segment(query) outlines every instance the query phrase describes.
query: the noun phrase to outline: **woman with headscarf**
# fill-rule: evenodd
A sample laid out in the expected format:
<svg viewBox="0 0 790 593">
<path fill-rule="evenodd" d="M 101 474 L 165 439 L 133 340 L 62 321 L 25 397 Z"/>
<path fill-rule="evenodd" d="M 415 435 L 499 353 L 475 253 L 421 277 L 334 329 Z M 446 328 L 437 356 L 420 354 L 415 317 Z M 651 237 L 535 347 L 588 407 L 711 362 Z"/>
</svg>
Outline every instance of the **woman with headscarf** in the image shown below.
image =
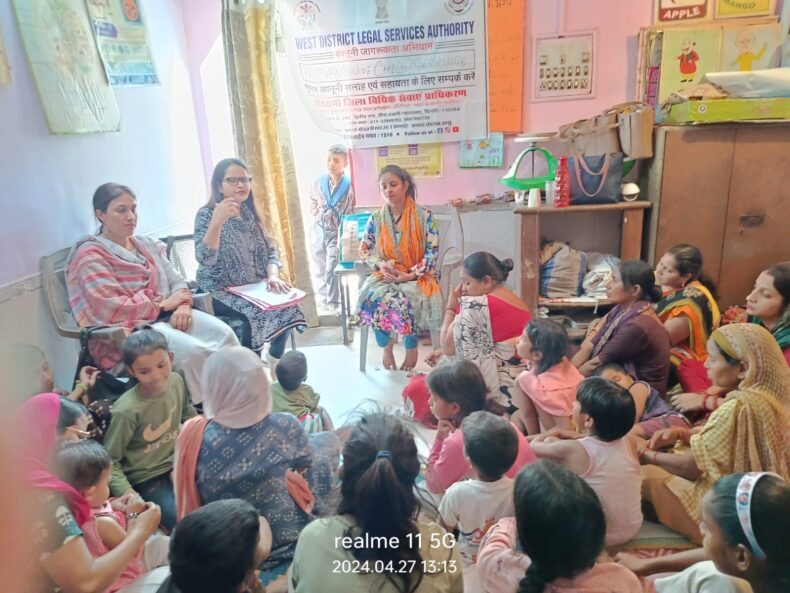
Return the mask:
<svg viewBox="0 0 790 593">
<path fill-rule="evenodd" d="M 205 416 L 192 419 L 184 425 L 176 445 L 175 487 L 179 519 L 203 504 L 227 498 L 240 498 L 251 503 L 270 524 L 273 539 L 271 554 L 261 566 L 266 581 L 285 573 L 292 559 L 299 533 L 315 515 L 321 513 L 335 487 L 340 445 L 335 433 L 325 432 L 307 436 L 298 419 L 289 413 L 271 413 L 272 404 L 269 381 L 259 356 L 244 347 L 230 347 L 210 356 L 203 371 Z"/>
<path fill-rule="evenodd" d="M 773 471 L 788 480 L 790 476 L 790 373 L 777 342 L 767 330 L 755 324 L 729 324 L 714 331 L 708 342 L 708 357 L 705 364 L 710 378 L 714 384 L 729 391 L 724 402 L 711 416 L 699 432 L 693 435 L 689 429 L 671 428 L 654 434 L 647 448 L 640 453 L 640 462 L 651 465 L 644 471 L 643 495 L 653 506 L 661 522 L 698 544 L 702 540 L 698 526 L 701 519 L 700 506 L 704 493 L 720 478 L 733 472 Z M 674 444 L 679 440 L 691 446 L 679 454 L 659 451 Z"/>
<path fill-rule="evenodd" d="M 88 421 L 87 412 L 80 404 L 68 401 L 53 393 L 36 395 L 21 406 L 12 420 L 19 445 L 17 462 L 22 469 L 23 477 L 37 503 L 37 514 L 30 531 L 43 571 L 37 571 L 28 591 L 73 593 L 102 592 L 115 582 L 130 562 L 139 552 L 150 534 L 156 530 L 160 521 L 160 509 L 155 505 L 150 505 L 142 512 L 129 517 L 128 535 L 118 546 L 99 558 L 92 556 L 84 540 L 82 527 L 90 520 L 91 510 L 84 496 L 52 473 L 48 466 L 53 452 L 63 440 L 83 438 L 89 436 L 85 429 Z"/>
</svg>

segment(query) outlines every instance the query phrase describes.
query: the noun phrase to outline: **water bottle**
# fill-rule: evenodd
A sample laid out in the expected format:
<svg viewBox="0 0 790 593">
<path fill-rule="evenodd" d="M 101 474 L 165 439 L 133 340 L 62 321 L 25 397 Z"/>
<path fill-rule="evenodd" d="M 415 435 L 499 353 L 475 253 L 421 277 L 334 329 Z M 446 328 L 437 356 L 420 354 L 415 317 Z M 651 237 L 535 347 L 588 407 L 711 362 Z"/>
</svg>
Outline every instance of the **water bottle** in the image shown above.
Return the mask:
<svg viewBox="0 0 790 593">
<path fill-rule="evenodd" d="M 558 208 L 567 207 L 570 205 L 570 189 L 569 172 L 567 160 L 567 157 L 563 156 L 558 159 L 558 165 L 555 178 L 556 184 L 554 200 L 554 206 Z"/>
</svg>

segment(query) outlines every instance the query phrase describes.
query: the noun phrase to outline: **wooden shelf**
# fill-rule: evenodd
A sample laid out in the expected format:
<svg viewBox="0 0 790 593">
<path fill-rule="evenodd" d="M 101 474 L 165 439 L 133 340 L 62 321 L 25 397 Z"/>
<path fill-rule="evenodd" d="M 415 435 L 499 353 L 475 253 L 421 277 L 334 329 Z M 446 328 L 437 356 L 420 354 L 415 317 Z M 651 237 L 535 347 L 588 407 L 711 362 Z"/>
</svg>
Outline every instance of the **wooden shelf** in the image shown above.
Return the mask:
<svg viewBox="0 0 790 593">
<path fill-rule="evenodd" d="M 561 208 L 543 206 L 536 208 L 525 207 L 521 206 L 514 208 L 514 213 L 530 215 L 538 214 L 542 215 L 557 214 L 569 214 L 591 212 L 599 213 L 597 212 L 615 211 L 620 212 L 628 210 L 650 209 L 652 204 L 648 201 L 639 200 L 630 202 L 619 202 L 611 204 L 585 205 L 572 206 Z"/>
<path fill-rule="evenodd" d="M 538 301 L 538 307 L 544 307 L 550 310 L 567 309 L 595 309 L 601 307 L 610 307 L 614 304 L 611 300 L 605 299 L 598 300 L 594 302 L 583 302 L 565 301 L 553 299 L 546 299 L 540 298 Z"/>
</svg>

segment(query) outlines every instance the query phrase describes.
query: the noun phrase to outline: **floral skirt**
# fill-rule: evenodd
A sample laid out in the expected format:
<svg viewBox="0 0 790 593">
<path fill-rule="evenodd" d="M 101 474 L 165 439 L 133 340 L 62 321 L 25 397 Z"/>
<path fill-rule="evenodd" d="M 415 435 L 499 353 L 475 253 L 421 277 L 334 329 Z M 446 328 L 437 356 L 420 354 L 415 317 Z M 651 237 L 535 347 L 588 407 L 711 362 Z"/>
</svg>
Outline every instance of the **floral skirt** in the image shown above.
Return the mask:
<svg viewBox="0 0 790 593">
<path fill-rule="evenodd" d="M 422 329 L 436 330 L 441 327 L 442 298 L 440 292 L 428 297 L 423 294 L 416 281 L 394 284 L 386 283 L 370 275 L 360 290 L 360 297 L 357 312 L 362 324 L 369 325 L 374 329 L 389 332 L 394 331 L 403 336 L 416 335 Z"/>
</svg>

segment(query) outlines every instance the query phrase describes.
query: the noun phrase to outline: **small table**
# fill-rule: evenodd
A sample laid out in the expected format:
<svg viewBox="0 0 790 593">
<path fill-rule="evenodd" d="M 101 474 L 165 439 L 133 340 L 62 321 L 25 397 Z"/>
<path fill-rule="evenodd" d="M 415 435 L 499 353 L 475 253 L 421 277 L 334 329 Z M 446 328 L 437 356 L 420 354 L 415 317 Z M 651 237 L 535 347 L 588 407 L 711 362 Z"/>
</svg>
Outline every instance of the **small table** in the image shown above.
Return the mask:
<svg viewBox="0 0 790 593">
<path fill-rule="evenodd" d="M 348 283 L 348 277 L 356 276 L 360 285 L 363 281 L 365 276 L 369 273 L 370 269 L 367 265 L 362 262 L 354 262 L 351 266 L 342 264 L 338 264 L 333 271 L 334 275 L 337 276 L 340 282 L 341 312 L 341 321 L 343 336 L 343 345 L 349 344 L 348 331 L 348 322 L 351 314 L 350 291 Z"/>
</svg>

